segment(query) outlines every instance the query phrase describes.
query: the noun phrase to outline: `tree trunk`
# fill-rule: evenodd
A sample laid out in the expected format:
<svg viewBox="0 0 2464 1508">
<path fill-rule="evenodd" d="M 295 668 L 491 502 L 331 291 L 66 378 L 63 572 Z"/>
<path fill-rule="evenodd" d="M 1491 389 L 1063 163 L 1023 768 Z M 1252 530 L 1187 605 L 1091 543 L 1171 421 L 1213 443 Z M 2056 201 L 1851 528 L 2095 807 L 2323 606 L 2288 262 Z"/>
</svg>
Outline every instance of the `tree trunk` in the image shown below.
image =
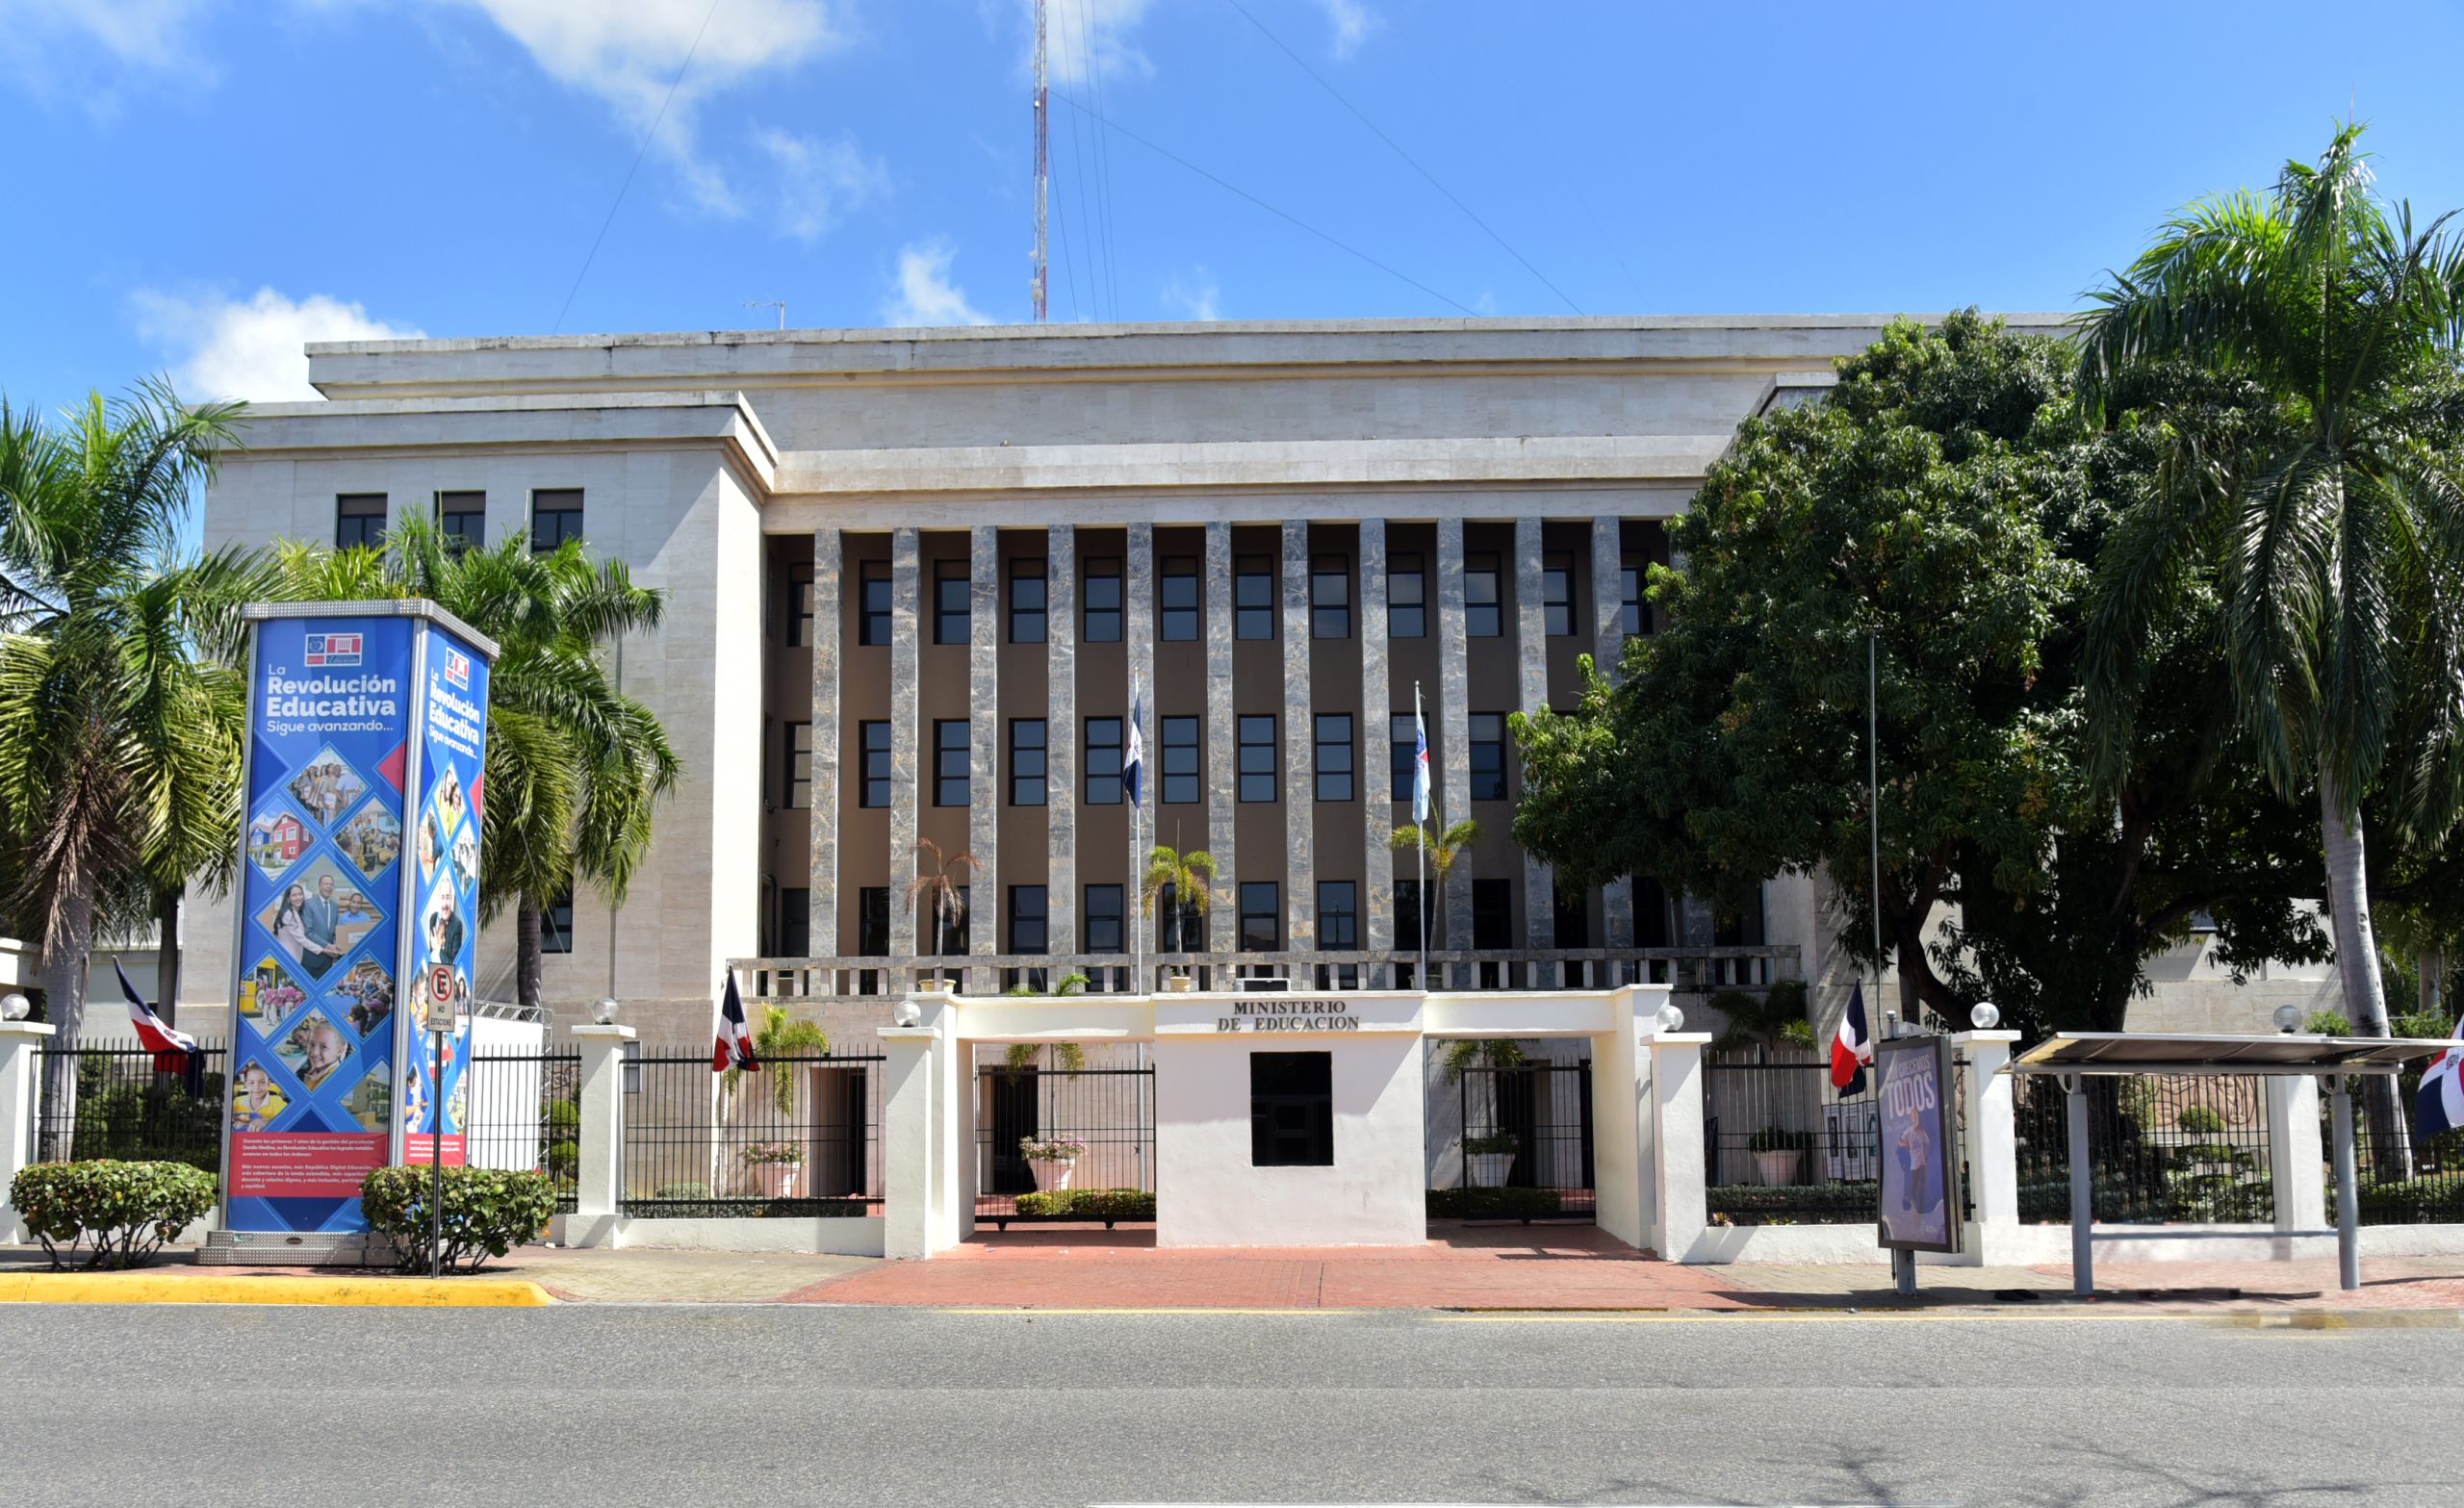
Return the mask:
<svg viewBox="0 0 2464 1508">
<path fill-rule="evenodd" d="M 543 1002 L 544 954 L 542 938 L 542 912 L 525 897 L 517 910 L 517 999 L 524 1007 L 538 1008 Z"/>
<path fill-rule="evenodd" d="M 2391 1035 L 2375 943 L 2368 907 L 2365 836 L 2357 810 L 2348 818 L 2342 809 L 2341 791 L 2333 777 L 2323 770 L 2320 777 L 2323 844 L 2329 888 L 2336 961 L 2349 1017 L 2360 1034 L 2382 1037 Z M 2373 1167 L 2380 1181 L 2410 1179 L 2412 1163 L 2408 1130 L 2399 1098 L 2398 1082 L 2394 1075 L 2369 1075 L 2364 1078 L 2364 1096 Z"/>
<path fill-rule="evenodd" d="M 81 1042 L 94 907 L 90 889 L 65 893 L 59 899 L 60 921 L 45 951 L 44 968 L 47 1018 L 56 1029 L 42 1087 L 44 1110 L 38 1121 L 45 1133 L 38 1155 L 45 1161 L 68 1161 L 74 1156 L 74 1129 L 78 1089 L 76 1050 Z"/>
<path fill-rule="evenodd" d="M 183 954 L 180 930 L 184 892 L 180 887 L 161 889 L 157 893 L 158 954 L 157 1010 L 167 1025 L 176 1026 Z"/>
</svg>

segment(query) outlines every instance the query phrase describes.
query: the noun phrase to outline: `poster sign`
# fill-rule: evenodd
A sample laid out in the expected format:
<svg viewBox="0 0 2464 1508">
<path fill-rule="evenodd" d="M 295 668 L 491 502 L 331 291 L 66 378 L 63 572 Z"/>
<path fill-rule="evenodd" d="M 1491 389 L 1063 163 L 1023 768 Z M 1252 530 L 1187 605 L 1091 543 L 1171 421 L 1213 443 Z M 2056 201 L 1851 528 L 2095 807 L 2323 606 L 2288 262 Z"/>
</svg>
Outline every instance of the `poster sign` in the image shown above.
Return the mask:
<svg viewBox="0 0 2464 1508">
<path fill-rule="evenodd" d="M 249 721 L 226 1149 L 225 1227 L 239 1232 L 346 1234 L 366 1229 L 357 1193 L 368 1171 L 401 1160 L 402 1132 L 419 1121 L 428 1095 L 413 1096 L 420 1028 L 396 1008 L 399 984 L 434 961 L 452 963 L 466 995 L 475 941 L 458 922 L 475 897 L 478 754 L 484 731 L 486 659 L 416 602 L 253 609 Z M 470 888 L 462 891 L 449 872 L 422 881 L 408 837 L 449 775 L 456 816 L 467 820 Z M 449 890 L 455 923 L 428 936 L 425 907 Z M 451 655 L 459 658 L 455 703 L 429 694 Z M 448 1140 L 448 1162 L 458 1161 L 458 1137 Z"/>
<path fill-rule="evenodd" d="M 429 626 L 423 667 L 414 856 L 407 879 L 417 910 L 404 976 L 413 981 L 402 1046 L 411 1067 L 404 1080 L 402 1162 L 425 1166 L 436 1156 L 440 1116 L 442 1160 L 449 1167 L 466 1163 L 471 1002 L 475 964 L 484 729 L 489 664 L 475 647 L 443 626 Z"/>
<path fill-rule="evenodd" d="M 1950 1039 L 1929 1035 L 1879 1040 L 1875 1045 L 1879 1079 L 1880 1244 L 1899 1249 L 1944 1252 L 1958 1250 L 1960 1235 L 1958 1173 L 1961 1156 L 1949 1109 L 1953 1083 Z"/>
</svg>

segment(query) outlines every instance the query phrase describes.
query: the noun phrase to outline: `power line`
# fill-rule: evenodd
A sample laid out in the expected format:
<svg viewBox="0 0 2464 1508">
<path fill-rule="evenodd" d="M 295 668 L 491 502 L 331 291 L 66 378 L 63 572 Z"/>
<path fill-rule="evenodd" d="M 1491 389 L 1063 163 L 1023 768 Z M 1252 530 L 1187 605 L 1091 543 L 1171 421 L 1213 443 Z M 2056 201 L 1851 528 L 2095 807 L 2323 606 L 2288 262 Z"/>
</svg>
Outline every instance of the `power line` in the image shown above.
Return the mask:
<svg viewBox="0 0 2464 1508">
<path fill-rule="evenodd" d="M 1080 203 L 1079 237 L 1086 257 L 1090 279 L 1090 307 L 1096 321 L 1104 319 L 1101 294 L 1102 282 L 1098 268 L 1102 228 L 1100 220 L 1089 211 L 1087 171 L 1082 124 L 1073 120 L 1071 135 L 1072 159 L 1076 174 L 1075 189 Z M 1076 44 L 1076 29 L 1070 24 L 1069 13 L 1065 12 L 1063 25 L 1065 57 Z M 1083 51 L 1080 47 L 1081 64 L 1079 72 L 1084 75 Z"/>
<path fill-rule="evenodd" d="M 1112 177 L 1110 171 L 1108 141 L 1100 135 L 1094 140 L 1098 178 L 1098 209 L 1103 221 L 1110 319 L 1118 320 L 1117 242 L 1113 212 Z M 1104 93 L 1094 39 L 1095 26 L 1087 5 L 1082 0 L 1076 5 L 1081 30 L 1081 51 L 1091 102 L 1099 112 L 1104 107 Z"/>
<path fill-rule="evenodd" d="M 1068 95 L 1060 95 L 1064 102 L 1109 129 L 1319 239 L 1348 254 L 1472 318 L 1477 312 L 1393 267 L 1305 221 L 1131 130 L 1112 121 Z"/>
<path fill-rule="evenodd" d="M 580 268 L 552 328 L 552 333 L 558 332 L 607 232 L 672 101 L 722 0 L 712 0 L 708 11 L 654 118 Z"/>
<path fill-rule="evenodd" d="M 1407 164 L 1530 273 L 1579 316 L 1583 310 L 1487 222 L 1300 57 L 1238 0 L 1224 0 L 1288 58 Z"/>
</svg>

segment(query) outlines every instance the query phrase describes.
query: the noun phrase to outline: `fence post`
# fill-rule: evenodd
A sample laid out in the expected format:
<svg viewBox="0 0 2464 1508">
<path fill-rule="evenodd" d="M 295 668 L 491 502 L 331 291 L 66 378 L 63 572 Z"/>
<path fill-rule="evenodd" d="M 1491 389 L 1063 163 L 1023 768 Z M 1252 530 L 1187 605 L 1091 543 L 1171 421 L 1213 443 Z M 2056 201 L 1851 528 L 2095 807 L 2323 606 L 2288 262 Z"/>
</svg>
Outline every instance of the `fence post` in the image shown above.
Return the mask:
<svg viewBox="0 0 2464 1508">
<path fill-rule="evenodd" d="M 1706 1032 L 1658 1033 L 1651 1041 L 1651 1100 L 1657 1124 L 1654 1139 L 1655 1179 L 1658 1190 L 1656 1249 L 1669 1261 L 1703 1260 L 1697 1249 L 1707 1230 L 1703 1056 L 1712 1037 Z"/>
<path fill-rule="evenodd" d="M 34 1161 L 37 1110 L 40 1090 L 38 1071 L 41 1043 L 57 1031 L 51 1024 L 27 1021 L 0 1021 L 0 1243 L 22 1243 L 30 1238 L 8 1200 L 8 1189 L 17 1172 Z"/>
<path fill-rule="evenodd" d="M 2317 1232 L 2325 1228 L 2324 1180 L 2318 1081 L 2313 1077 L 2272 1076 L 2266 1079 L 2269 1133 L 2269 1148 L 2274 1229 L 2277 1233 Z"/>
<path fill-rule="evenodd" d="M 565 1220 L 566 1244 L 573 1247 L 615 1246 L 623 1189 L 623 1159 L 625 1140 L 625 1045 L 636 1036 L 633 1028 L 620 1025 L 578 1025 L 571 1030 L 580 1055 L 578 1099 L 579 1136 L 578 1153 L 576 1213 Z"/>
<path fill-rule="evenodd" d="M 1953 1035 L 1953 1043 L 1967 1062 L 1963 1104 L 1964 1152 L 1968 1171 L 1972 1217 L 1967 1223 L 1959 1265 L 1992 1265 L 2015 1260 L 2019 1230 L 2016 1186 L 2014 1076 L 2004 1070 L 2019 1035 L 2016 1031 L 1974 1031 Z"/>
<path fill-rule="evenodd" d="M 885 1055 L 883 1138 L 885 1255 L 894 1258 L 925 1258 L 956 1244 L 963 1232 L 958 1205 L 960 1163 L 958 1094 L 973 1086 L 960 1083 L 953 1001 L 945 991 L 919 991 L 901 1003 L 917 1006 L 916 1025 L 879 1028 Z"/>
</svg>

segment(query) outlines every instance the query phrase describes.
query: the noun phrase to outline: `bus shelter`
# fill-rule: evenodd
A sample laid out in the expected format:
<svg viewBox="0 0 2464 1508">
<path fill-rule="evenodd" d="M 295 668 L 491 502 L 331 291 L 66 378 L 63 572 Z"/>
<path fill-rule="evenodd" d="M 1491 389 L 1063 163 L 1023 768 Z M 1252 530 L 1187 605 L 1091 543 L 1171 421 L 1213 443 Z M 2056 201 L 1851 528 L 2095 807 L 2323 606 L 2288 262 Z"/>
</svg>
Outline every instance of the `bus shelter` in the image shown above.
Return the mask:
<svg viewBox="0 0 2464 1508">
<path fill-rule="evenodd" d="M 2014 1074 L 2054 1074 L 2065 1091 L 2067 1121 L 2073 1293 L 2085 1297 L 2093 1291 L 2092 1169 L 2086 1080 L 2091 1077 L 2201 1077 L 2320 1078 L 2332 1094 L 2332 1156 L 2341 1288 L 2358 1289 L 2358 1196 L 2351 1085 L 2362 1076 L 2395 1076 L 2408 1062 L 2439 1054 L 2451 1044 L 2441 1040 L 2297 1035 L 2183 1035 L 2142 1033 L 2061 1033 L 2036 1045 L 2012 1062 Z"/>
</svg>

